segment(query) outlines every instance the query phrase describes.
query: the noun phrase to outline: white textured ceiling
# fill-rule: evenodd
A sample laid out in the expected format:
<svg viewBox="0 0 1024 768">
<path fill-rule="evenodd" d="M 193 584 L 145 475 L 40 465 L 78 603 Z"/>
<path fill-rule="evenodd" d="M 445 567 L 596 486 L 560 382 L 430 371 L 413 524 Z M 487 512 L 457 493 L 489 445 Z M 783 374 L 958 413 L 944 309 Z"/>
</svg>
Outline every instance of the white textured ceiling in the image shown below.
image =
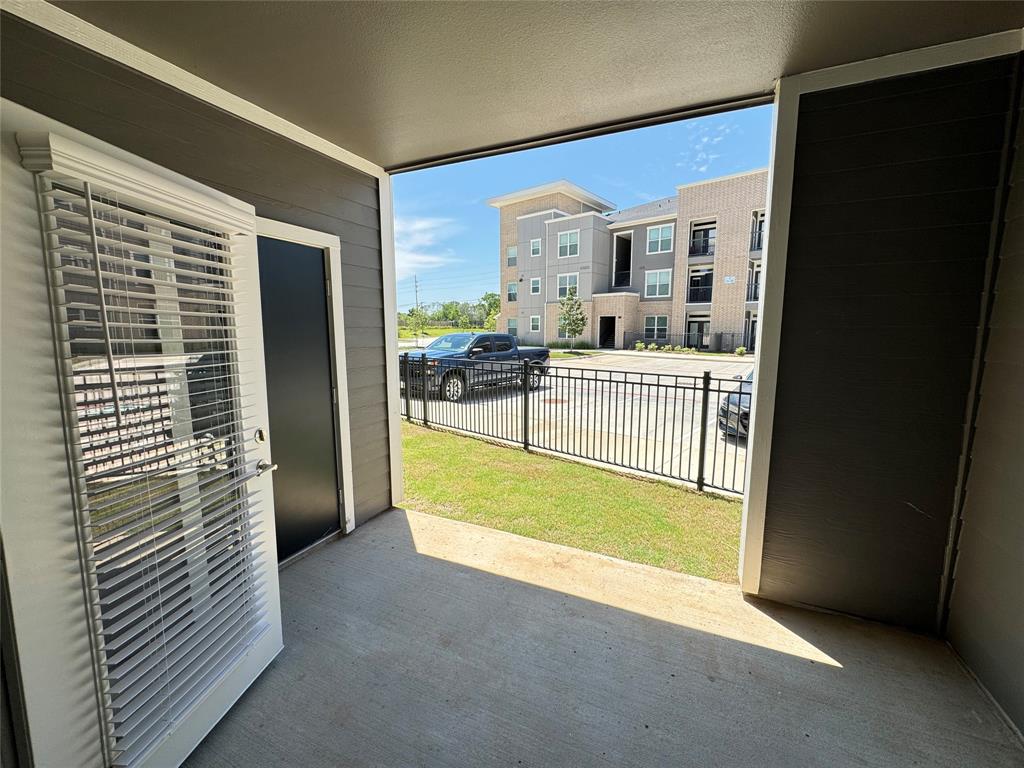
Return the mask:
<svg viewBox="0 0 1024 768">
<path fill-rule="evenodd" d="M 374 162 L 389 168 L 641 115 L 770 92 L 777 77 L 900 51 L 1024 26 L 1024 3 L 962 2 L 763 2 L 164 2 L 61 2 L 60 7 Z"/>
</svg>

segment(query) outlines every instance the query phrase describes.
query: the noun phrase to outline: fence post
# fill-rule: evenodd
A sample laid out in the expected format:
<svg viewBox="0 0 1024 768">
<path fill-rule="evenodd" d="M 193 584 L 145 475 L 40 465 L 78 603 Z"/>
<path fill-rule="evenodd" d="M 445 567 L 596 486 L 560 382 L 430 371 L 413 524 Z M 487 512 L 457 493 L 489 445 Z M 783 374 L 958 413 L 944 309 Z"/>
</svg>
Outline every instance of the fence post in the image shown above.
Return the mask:
<svg viewBox="0 0 1024 768">
<path fill-rule="evenodd" d="M 705 370 L 703 374 L 702 387 L 702 395 L 699 444 L 698 471 L 697 476 L 697 489 L 702 492 L 704 488 L 704 478 L 705 458 L 707 435 L 707 427 L 709 404 L 710 380 L 710 371 Z"/>
<path fill-rule="evenodd" d="M 523 394 L 522 407 L 522 442 L 524 450 L 529 450 L 529 408 L 530 366 L 529 362 L 524 360 L 522 363 L 522 390 Z"/>
<path fill-rule="evenodd" d="M 405 385 L 404 399 L 407 421 L 412 421 L 412 416 L 410 404 L 410 397 L 411 383 L 409 365 L 409 353 L 407 352 L 402 354 L 402 375 Z"/>
<path fill-rule="evenodd" d="M 422 421 L 424 426 L 429 426 L 428 410 L 429 390 L 428 370 L 426 353 L 421 353 L 420 360 L 421 358 L 422 402 L 422 410 L 423 408 Z"/>
</svg>

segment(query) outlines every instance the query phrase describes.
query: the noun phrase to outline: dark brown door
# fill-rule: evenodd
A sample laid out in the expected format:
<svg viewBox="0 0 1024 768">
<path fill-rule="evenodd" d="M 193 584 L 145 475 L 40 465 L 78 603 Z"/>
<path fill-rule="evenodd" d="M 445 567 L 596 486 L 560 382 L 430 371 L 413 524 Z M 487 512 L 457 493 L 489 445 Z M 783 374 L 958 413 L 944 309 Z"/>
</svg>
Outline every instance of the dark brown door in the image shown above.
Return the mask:
<svg viewBox="0 0 1024 768">
<path fill-rule="evenodd" d="M 273 476 L 278 555 L 281 560 L 340 530 L 340 488 L 335 433 L 332 366 L 324 254 L 320 248 L 259 236 L 258 245 L 263 330 L 270 431 L 273 459 L 279 468 Z"/>
</svg>

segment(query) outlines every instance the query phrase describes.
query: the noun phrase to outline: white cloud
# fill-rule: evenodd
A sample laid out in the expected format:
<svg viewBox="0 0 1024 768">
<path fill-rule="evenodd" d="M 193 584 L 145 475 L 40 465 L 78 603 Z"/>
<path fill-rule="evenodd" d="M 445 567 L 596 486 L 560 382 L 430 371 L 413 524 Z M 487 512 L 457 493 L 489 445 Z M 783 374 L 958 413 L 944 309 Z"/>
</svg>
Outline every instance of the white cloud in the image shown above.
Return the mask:
<svg viewBox="0 0 1024 768">
<path fill-rule="evenodd" d="M 691 172 L 703 174 L 708 172 L 719 158 L 724 155 L 720 152 L 713 151 L 719 143 L 732 133 L 743 133 L 738 124 L 723 122 L 716 125 L 710 125 L 704 122 L 697 122 L 688 126 L 686 141 L 688 145 L 686 149 L 679 153 L 680 160 L 675 163 L 677 168 L 688 168 Z"/>
<path fill-rule="evenodd" d="M 456 261 L 454 251 L 450 248 L 443 246 L 443 242 L 458 232 L 460 228 L 452 219 L 432 217 L 398 217 L 395 221 L 395 243 L 396 277 L 400 280 L 422 272 L 444 266 Z"/>
</svg>

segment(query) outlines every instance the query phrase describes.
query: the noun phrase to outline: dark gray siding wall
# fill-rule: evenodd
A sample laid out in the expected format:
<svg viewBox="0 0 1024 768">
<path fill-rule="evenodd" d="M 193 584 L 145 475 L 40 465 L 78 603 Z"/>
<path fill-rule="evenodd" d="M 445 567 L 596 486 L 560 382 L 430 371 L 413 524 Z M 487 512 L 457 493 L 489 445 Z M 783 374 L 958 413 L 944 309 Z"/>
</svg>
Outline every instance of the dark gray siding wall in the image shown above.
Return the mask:
<svg viewBox="0 0 1024 768">
<path fill-rule="evenodd" d="M 378 181 L 286 139 L 223 112 L 207 104 L 4 14 L 2 21 L 2 96 L 254 205 L 259 215 L 337 235 L 341 239 L 352 440 L 359 449 L 353 457 L 356 522 L 360 523 L 391 506 L 385 359 Z"/>
<path fill-rule="evenodd" d="M 1015 61 L 1005 58 L 803 96 L 800 103 L 776 405 L 766 510 L 761 595 L 783 601 L 822 607 L 935 632 L 945 553 L 954 501 L 985 270 L 1006 136 Z"/>
<path fill-rule="evenodd" d="M 1024 251 L 1024 122 L 1019 122 L 1011 190 L 1009 196 L 986 346 L 980 401 L 974 424 L 975 428 L 948 628 L 954 646 L 1017 725 L 1024 732 L 1024 470 Z"/>
</svg>

